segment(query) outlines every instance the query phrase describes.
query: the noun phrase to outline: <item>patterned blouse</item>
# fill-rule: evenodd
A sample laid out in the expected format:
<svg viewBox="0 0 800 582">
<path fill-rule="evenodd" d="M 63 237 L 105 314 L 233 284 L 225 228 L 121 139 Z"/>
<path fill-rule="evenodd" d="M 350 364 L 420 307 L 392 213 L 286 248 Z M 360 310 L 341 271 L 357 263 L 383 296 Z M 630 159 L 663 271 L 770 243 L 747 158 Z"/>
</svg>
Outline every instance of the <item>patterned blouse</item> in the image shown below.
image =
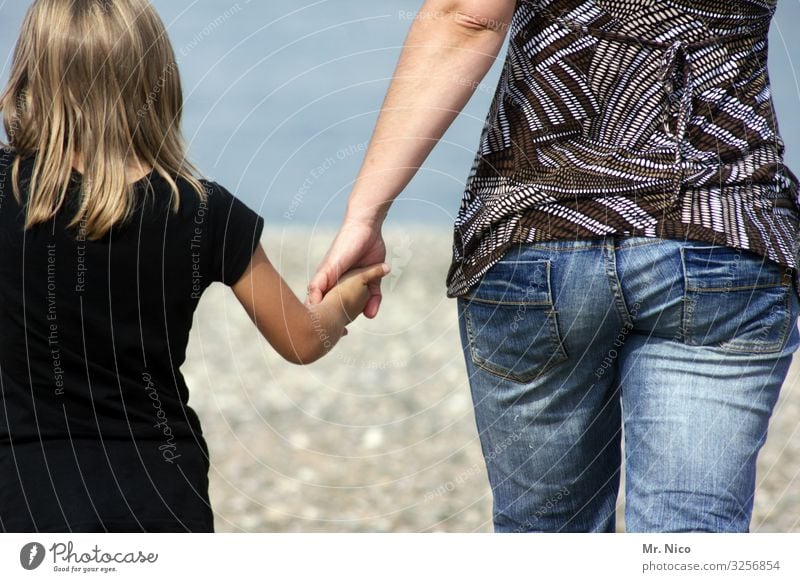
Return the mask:
<svg viewBox="0 0 800 582">
<path fill-rule="evenodd" d="M 454 255 L 447 282 L 449 297 L 464 295 L 514 244 L 546 240 L 591 238 L 611 235 L 693 239 L 748 250 L 793 269 L 794 289 L 800 289 L 798 274 L 798 229 L 800 201 L 798 178 L 783 164 L 784 146 L 775 117 L 767 65 L 769 28 L 778 0 L 519 0 L 513 17 L 508 55 L 455 225 Z"/>
</svg>

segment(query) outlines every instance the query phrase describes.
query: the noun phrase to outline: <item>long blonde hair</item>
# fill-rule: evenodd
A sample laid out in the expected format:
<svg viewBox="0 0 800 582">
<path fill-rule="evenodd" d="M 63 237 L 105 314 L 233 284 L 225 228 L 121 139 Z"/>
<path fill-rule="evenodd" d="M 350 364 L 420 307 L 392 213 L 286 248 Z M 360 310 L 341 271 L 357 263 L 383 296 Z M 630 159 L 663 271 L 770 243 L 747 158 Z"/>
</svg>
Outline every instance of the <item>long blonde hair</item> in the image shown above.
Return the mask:
<svg viewBox="0 0 800 582">
<path fill-rule="evenodd" d="M 76 155 L 83 160 L 80 209 L 69 226 L 80 225 L 87 239 L 101 239 L 112 226 L 129 218 L 134 208 L 133 185 L 126 180 L 126 168 L 135 163 L 147 164 L 171 186 L 174 211 L 179 205 L 178 177 L 188 181 L 202 199 L 206 195 L 194 168 L 185 158 L 186 149 L 180 130 L 183 97 L 175 55 L 160 18 L 147 0 L 36 0 L 27 13 L 14 55 L 9 84 L 0 96 L 0 112 L 14 157 L 11 174 L 14 196 L 20 201 L 19 169 L 21 160 L 35 154 L 26 210 L 26 228 L 50 220 L 64 204 Z"/>
</svg>

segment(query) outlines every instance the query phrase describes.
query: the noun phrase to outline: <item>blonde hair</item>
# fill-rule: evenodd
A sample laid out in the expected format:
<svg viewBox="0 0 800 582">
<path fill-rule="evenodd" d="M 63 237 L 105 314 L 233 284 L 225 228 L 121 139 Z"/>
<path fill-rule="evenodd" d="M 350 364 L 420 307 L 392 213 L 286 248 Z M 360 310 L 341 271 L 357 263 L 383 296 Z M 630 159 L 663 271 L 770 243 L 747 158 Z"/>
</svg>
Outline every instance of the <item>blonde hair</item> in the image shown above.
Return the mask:
<svg viewBox="0 0 800 582">
<path fill-rule="evenodd" d="M 133 187 L 126 179 L 126 169 L 132 164 L 147 164 L 170 184 L 175 212 L 179 205 L 178 177 L 186 180 L 203 200 L 206 195 L 193 167 L 185 158 L 186 149 L 180 130 L 183 97 L 175 55 L 160 18 L 147 0 L 36 0 L 28 11 L 16 46 L 9 84 L 0 96 L 0 112 L 13 154 L 12 183 L 15 197 L 20 201 L 19 172 L 20 160 L 36 154 L 26 206 L 26 228 L 50 220 L 62 206 L 66 198 L 73 162 L 78 154 L 83 161 L 80 208 L 69 226 L 80 226 L 87 239 L 99 240 L 116 224 L 129 218 L 135 206 Z"/>
</svg>

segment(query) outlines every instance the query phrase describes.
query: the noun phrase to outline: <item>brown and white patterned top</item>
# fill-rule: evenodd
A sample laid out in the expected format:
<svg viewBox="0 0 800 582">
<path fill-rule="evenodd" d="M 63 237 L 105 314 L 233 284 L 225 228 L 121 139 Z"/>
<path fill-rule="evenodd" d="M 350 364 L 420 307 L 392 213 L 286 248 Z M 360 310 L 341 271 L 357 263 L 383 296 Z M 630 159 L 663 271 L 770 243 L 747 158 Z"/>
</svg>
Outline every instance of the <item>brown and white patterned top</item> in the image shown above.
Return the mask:
<svg viewBox="0 0 800 582">
<path fill-rule="evenodd" d="M 611 234 L 700 240 L 748 250 L 793 269 L 796 288 L 800 288 L 797 265 L 800 186 L 795 175 L 783 164 L 784 146 L 775 116 L 768 73 L 768 32 L 778 0 L 519 0 L 514 15 L 506 64 L 482 135 L 480 147 L 455 224 L 454 255 L 447 282 L 449 297 L 464 295 L 514 244 L 546 240 L 593 238 Z"/>
</svg>

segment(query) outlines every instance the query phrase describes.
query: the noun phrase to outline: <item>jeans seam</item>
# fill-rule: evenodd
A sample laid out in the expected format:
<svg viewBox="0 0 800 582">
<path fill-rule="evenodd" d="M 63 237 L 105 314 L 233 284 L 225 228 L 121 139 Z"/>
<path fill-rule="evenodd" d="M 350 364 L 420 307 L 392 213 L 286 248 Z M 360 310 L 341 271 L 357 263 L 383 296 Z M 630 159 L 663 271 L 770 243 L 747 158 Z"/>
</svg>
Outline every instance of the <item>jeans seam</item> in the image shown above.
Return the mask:
<svg viewBox="0 0 800 582">
<path fill-rule="evenodd" d="M 724 293 L 732 291 L 748 291 L 758 289 L 765 289 L 782 287 L 786 287 L 786 285 L 772 282 L 767 283 L 750 285 L 745 285 L 726 287 L 686 287 L 686 291 L 709 292 L 715 292 Z"/>
<path fill-rule="evenodd" d="M 576 246 L 575 247 L 556 245 L 552 246 L 545 244 L 549 242 L 562 243 L 565 239 L 555 239 L 551 241 L 540 241 L 536 243 L 523 243 L 521 246 L 532 249 L 546 251 L 553 251 L 558 252 L 587 250 L 605 248 L 606 243 L 595 244 Z M 658 244 L 662 244 L 671 240 L 660 237 L 646 237 L 639 235 L 634 235 L 641 238 L 646 238 L 649 240 L 632 243 L 627 243 L 627 241 L 631 240 L 634 236 L 621 235 L 619 238 L 620 242 L 626 241 L 626 245 L 621 250 L 643 246 Z M 613 237 L 610 237 L 613 243 Z"/>
<path fill-rule="evenodd" d="M 604 248 L 605 245 L 594 245 L 594 244 L 585 246 L 573 247 L 542 246 L 540 245 L 530 244 L 525 246 L 530 249 L 537 250 L 559 252 L 574 252 L 578 251 L 595 249 L 600 248 Z"/>
<path fill-rule="evenodd" d="M 626 242 L 625 247 L 620 247 L 619 251 L 620 250 L 624 250 L 628 248 L 634 248 L 638 247 L 651 245 L 656 244 L 660 244 L 671 241 L 673 239 L 665 239 L 661 237 L 642 237 L 650 240 L 645 241 L 641 241 L 634 243 L 627 243 L 632 237 L 625 235 L 620 238 L 619 242 Z M 640 234 L 635 236 L 641 236 Z"/>
<path fill-rule="evenodd" d="M 606 268 L 607 279 L 616 309 L 618 314 L 621 318 L 624 325 L 633 327 L 633 323 L 632 318 L 626 304 L 622 290 L 622 286 L 617 273 L 616 254 L 616 244 L 613 240 L 604 246 L 604 260 Z"/>
<path fill-rule="evenodd" d="M 552 301 L 503 301 L 480 298 L 469 295 L 463 297 L 471 303 L 472 302 L 481 303 L 491 305 L 531 306 L 548 306 L 552 307 L 553 305 Z"/>
<path fill-rule="evenodd" d="M 687 345 L 691 345 L 689 332 L 690 326 L 690 321 L 688 313 L 688 305 L 689 289 L 688 276 L 684 251 L 684 247 L 680 247 L 680 253 L 683 283 L 684 287 L 682 297 L 681 326 L 679 330 L 679 334 L 683 344 Z"/>
</svg>

